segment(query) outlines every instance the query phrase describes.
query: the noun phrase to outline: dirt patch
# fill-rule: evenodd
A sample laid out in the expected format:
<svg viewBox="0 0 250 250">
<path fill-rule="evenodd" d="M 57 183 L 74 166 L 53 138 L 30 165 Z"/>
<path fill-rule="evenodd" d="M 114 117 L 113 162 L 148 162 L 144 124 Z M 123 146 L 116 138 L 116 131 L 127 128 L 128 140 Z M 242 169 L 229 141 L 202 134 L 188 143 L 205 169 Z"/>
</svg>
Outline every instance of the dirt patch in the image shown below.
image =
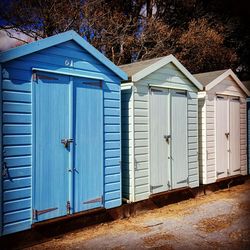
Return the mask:
<svg viewBox="0 0 250 250">
<path fill-rule="evenodd" d="M 140 222 L 145 219 L 146 220 L 153 217 L 156 218 L 162 217 L 166 218 L 166 217 L 178 219 L 182 219 L 183 217 L 192 213 L 193 213 L 194 209 L 204 204 L 210 203 L 214 201 L 222 200 L 229 201 L 227 200 L 232 200 L 244 191 L 245 192 L 246 190 L 250 190 L 250 180 L 243 185 L 235 186 L 228 189 L 220 190 L 215 192 L 208 195 L 201 196 L 197 197 L 194 200 L 193 198 L 186 200 L 173 204 L 168 205 L 164 207 L 159 208 L 140 214 L 139 214 L 133 219 Z"/>
<path fill-rule="evenodd" d="M 249 239 L 250 232 L 250 228 L 248 229 L 247 229 L 235 231 L 229 234 L 229 236 L 232 240 L 239 241 L 245 241 L 250 242 L 250 237 Z"/>
<path fill-rule="evenodd" d="M 221 215 L 214 217 L 208 218 L 200 220 L 198 224 L 197 223 L 197 228 L 204 232 L 209 233 L 216 232 L 228 227 L 231 226 L 231 225 L 235 219 L 235 214 L 223 214 L 225 215 Z"/>
<path fill-rule="evenodd" d="M 239 204 L 239 208 L 246 211 L 250 213 L 250 201 L 246 202 L 243 202 Z"/>
<path fill-rule="evenodd" d="M 158 233 L 151 235 L 148 236 L 143 238 L 143 244 L 148 247 L 154 247 L 158 245 L 163 246 L 161 245 L 167 246 L 165 245 L 166 241 L 167 241 L 175 239 L 175 236 L 172 234 L 164 232 L 165 233 Z M 169 249 L 173 249 L 172 247 L 170 248 L 166 248 Z M 158 244 L 161 243 L 163 244 Z"/>
</svg>

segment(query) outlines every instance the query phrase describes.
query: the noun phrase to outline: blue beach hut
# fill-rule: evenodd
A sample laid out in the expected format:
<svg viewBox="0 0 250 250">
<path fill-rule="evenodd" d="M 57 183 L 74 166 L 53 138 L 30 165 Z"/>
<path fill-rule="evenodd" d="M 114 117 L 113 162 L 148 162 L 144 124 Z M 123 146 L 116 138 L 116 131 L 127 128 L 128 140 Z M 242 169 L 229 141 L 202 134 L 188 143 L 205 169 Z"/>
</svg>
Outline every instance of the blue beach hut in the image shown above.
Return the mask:
<svg viewBox="0 0 250 250">
<path fill-rule="evenodd" d="M 0 54 L 0 109 L 1 115 L 0 128 L 1 187 L 1 213 L 0 226 L 2 235 L 29 229 L 33 223 L 101 207 L 112 208 L 121 205 L 121 170 L 120 166 L 121 154 L 120 105 L 120 82 L 127 79 L 127 75 L 81 37 L 73 31 L 69 31 L 13 49 Z"/>
</svg>

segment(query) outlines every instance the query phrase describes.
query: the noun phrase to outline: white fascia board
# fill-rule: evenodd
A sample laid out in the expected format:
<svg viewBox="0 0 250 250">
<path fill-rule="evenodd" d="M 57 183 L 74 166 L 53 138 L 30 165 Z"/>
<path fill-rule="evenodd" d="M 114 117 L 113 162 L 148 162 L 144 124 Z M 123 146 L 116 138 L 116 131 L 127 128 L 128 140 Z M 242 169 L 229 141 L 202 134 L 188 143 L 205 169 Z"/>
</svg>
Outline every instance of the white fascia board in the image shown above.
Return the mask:
<svg viewBox="0 0 250 250">
<path fill-rule="evenodd" d="M 191 82 L 200 90 L 203 90 L 203 86 L 179 61 L 171 54 L 171 55 L 165 57 L 153 64 L 140 71 L 132 76 L 131 78 L 133 82 L 137 82 L 138 81 L 157 70 L 169 63 L 173 63 Z"/>
</svg>

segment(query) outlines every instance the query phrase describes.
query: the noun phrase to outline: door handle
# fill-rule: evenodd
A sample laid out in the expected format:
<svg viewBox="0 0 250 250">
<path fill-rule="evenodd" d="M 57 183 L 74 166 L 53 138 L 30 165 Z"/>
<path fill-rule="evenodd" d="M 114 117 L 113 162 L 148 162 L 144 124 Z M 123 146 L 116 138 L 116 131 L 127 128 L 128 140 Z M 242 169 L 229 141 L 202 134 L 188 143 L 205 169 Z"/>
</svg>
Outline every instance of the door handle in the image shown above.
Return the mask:
<svg viewBox="0 0 250 250">
<path fill-rule="evenodd" d="M 230 134 L 228 131 L 226 134 L 225 132 L 225 136 L 228 138 Z"/>
<path fill-rule="evenodd" d="M 69 144 L 74 142 L 74 139 L 61 139 L 61 143 L 65 145 L 63 146 L 66 148 L 68 148 Z"/>
<path fill-rule="evenodd" d="M 170 143 L 171 135 L 164 135 L 164 139 L 165 139 L 167 143 Z"/>
</svg>

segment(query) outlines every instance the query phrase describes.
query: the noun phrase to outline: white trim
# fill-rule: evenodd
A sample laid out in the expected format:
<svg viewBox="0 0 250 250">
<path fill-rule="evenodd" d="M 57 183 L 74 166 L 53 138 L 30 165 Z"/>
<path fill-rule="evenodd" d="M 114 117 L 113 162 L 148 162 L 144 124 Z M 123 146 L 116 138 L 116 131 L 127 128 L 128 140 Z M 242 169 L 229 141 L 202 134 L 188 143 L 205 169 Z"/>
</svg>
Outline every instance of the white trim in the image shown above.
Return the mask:
<svg viewBox="0 0 250 250">
<path fill-rule="evenodd" d="M 198 99 L 206 98 L 207 93 L 205 92 L 207 91 L 201 91 L 203 92 L 198 92 L 198 96 L 197 94 Z"/>
<path fill-rule="evenodd" d="M 133 85 L 134 86 L 133 82 L 128 82 L 130 83 L 125 83 L 121 84 L 121 90 L 127 90 L 132 89 Z"/>
<path fill-rule="evenodd" d="M 104 78 L 100 77 L 91 76 L 86 74 L 79 74 L 74 71 L 71 72 L 69 71 L 52 70 L 40 68 L 32 68 L 32 71 L 37 71 L 50 73 L 63 75 L 79 77 L 91 79 L 97 80 L 101 80 L 104 81 Z"/>
<path fill-rule="evenodd" d="M 135 82 L 139 81 L 140 80 L 150 74 L 159 69 L 165 65 L 169 63 L 173 63 L 191 82 L 200 90 L 203 90 L 203 86 L 179 61 L 171 54 L 171 55 L 164 57 L 158 61 L 140 71 L 135 74 L 131 76 L 132 81 Z"/>
<path fill-rule="evenodd" d="M 218 96 L 216 95 L 228 97 L 232 96 L 233 97 L 237 97 L 242 98 L 242 95 L 238 93 L 227 91 L 229 92 L 225 91 L 226 92 L 216 92 L 215 95 Z"/>
<path fill-rule="evenodd" d="M 218 84 L 227 77 L 230 76 L 234 79 L 234 80 L 247 96 L 250 96 L 250 92 L 249 91 L 239 79 L 231 69 L 228 69 L 228 70 L 215 79 L 211 82 L 205 87 L 206 91 L 208 91 L 210 90 Z"/>
<path fill-rule="evenodd" d="M 179 87 L 179 86 L 177 87 L 173 87 L 162 85 L 149 84 L 148 87 L 151 88 L 165 89 L 176 90 L 184 91 L 188 92 L 188 91 L 186 88 Z M 191 91 L 189 91 L 189 92 L 193 92 Z"/>
</svg>

